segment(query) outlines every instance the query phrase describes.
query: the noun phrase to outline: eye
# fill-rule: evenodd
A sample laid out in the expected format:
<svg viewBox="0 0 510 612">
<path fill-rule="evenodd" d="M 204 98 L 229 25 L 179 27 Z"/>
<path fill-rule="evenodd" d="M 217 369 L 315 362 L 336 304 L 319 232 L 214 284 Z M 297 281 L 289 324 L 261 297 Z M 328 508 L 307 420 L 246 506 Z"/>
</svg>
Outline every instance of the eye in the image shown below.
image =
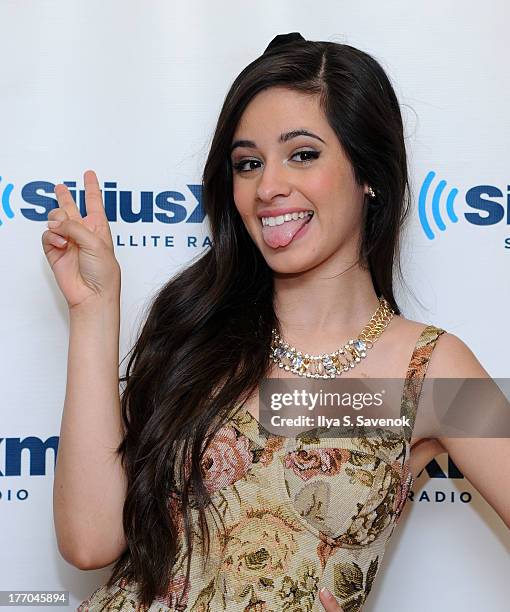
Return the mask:
<svg viewBox="0 0 510 612">
<path fill-rule="evenodd" d="M 301 159 L 300 163 L 307 165 L 314 159 L 316 159 L 320 156 L 320 152 L 313 150 L 303 150 L 295 153 L 292 157 L 294 157 L 297 155 L 307 155 L 311 156 L 306 159 Z"/>
<path fill-rule="evenodd" d="M 304 156 L 308 156 L 307 159 L 296 160 L 302 165 L 309 165 L 312 161 L 320 156 L 320 152 L 315 150 L 303 150 L 295 153 L 291 156 L 291 159 L 299 155 Z M 233 164 L 233 168 L 240 173 L 247 173 L 256 168 L 250 167 L 247 169 L 245 168 L 246 164 L 260 164 L 261 162 L 255 159 L 245 159 Z"/>
<path fill-rule="evenodd" d="M 244 169 L 244 168 L 246 164 L 257 163 L 261 163 L 257 160 L 253 159 L 249 159 L 245 160 L 242 160 L 234 164 L 233 163 L 233 167 L 237 172 L 244 173 L 251 171 L 254 168 L 250 168 L 249 170 Z"/>
</svg>

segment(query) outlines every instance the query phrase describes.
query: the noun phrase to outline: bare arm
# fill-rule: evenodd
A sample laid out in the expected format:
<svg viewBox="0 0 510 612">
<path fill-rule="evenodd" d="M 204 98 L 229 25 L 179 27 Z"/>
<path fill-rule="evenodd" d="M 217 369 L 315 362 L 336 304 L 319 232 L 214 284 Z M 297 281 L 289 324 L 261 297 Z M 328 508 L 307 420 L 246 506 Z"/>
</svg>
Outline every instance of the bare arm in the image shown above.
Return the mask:
<svg viewBox="0 0 510 612">
<path fill-rule="evenodd" d="M 60 552 L 69 563 L 83 569 L 104 567 L 118 558 L 126 546 L 122 524 L 123 507 L 126 491 L 126 478 L 115 450 L 123 438 L 118 380 L 121 270 L 115 256 L 110 228 L 104 209 L 98 180 L 94 170 L 84 172 L 86 213 L 83 217 L 67 187 L 62 184 L 54 186 L 58 205 L 48 213 L 48 228 L 42 235 L 43 249 L 56 281 L 69 306 L 69 337 L 67 383 L 55 473 L 53 496 L 55 529 Z"/>
<path fill-rule="evenodd" d="M 440 436 L 438 441 L 464 475 L 492 507 L 510 530 L 510 438 L 482 437 L 452 437 Z M 442 336 L 431 358 L 427 376 L 434 377 L 472 378 L 489 379 L 489 375 L 469 348 L 462 340 L 453 334 L 448 333 Z"/>
<path fill-rule="evenodd" d="M 122 523 L 122 513 L 126 490 L 126 477 L 115 451 L 122 438 L 119 389 L 118 385 L 119 301 L 113 298 L 109 300 L 91 301 L 69 311 L 70 329 L 66 394 L 62 419 L 53 493 L 54 517 L 58 546 L 63 557 L 71 564 L 82 569 L 93 569 L 106 566 L 118 558 L 126 546 Z"/>
</svg>

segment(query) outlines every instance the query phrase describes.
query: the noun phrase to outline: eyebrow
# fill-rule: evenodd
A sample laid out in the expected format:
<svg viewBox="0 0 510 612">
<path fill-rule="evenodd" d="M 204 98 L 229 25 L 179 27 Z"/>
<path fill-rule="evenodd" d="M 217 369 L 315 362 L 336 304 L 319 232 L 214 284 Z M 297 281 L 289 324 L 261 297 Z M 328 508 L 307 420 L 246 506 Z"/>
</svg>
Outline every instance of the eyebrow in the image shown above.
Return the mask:
<svg viewBox="0 0 510 612">
<path fill-rule="evenodd" d="M 302 135 L 311 137 L 316 139 L 326 144 L 324 140 L 317 135 L 313 133 L 306 129 L 298 129 L 280 134 L 278 141 L 280 143 L 284 143 L 295 137 Z M 256 148 L 256 142 L 249 140 L 235 140 L 231 147 L 230 152 L 231 154 L 235 148 L 240 147 L 252 148 Z"/>
</svg>

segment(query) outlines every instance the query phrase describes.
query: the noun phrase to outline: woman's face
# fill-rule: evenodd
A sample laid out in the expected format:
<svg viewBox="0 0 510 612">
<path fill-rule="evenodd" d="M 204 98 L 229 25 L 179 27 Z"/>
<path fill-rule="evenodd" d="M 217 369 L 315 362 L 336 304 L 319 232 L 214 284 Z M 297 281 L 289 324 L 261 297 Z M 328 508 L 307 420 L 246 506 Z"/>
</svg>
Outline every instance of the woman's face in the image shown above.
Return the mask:
<svg viewBox="0 0 510 612">
<path fill-rule="evenodd" d="M 363 200 L 369 186 L 356 183 L 351 165 L 319 105 L 318 97 L 280 87 L 273 87 L 256 94 L 245 110 L 234 133 L 231 156 L 233 176 L 233 193 L 236 207 L 250 235 L 268 264 L 275 272 L 288 273 L 302 272 L 315 267 L 327 260 L 353 261 L 357 259 L 359 237 L 361 229 Z M 294 211 L 308 211 L 303 218 L 294 219 L 288 216 Z M 273 217 L 267 227 L 261 217 Z M 282 225 L 278 217 L 287 213 Z M 308 135 L 297 132 L 307 130 Z"/>
</svg>

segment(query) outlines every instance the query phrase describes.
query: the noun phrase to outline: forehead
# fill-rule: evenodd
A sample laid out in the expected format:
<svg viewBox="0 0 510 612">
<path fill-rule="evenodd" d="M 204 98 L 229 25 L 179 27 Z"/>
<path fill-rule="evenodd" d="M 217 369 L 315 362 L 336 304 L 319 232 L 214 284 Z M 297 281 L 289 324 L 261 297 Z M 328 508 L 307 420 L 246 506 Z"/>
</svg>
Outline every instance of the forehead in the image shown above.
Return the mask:
<svg viewBox="0 0 510 612">
<path fill-rule="evenodd" d="M 241 117 L 234 133 L 234 138 L 241 137 L 262 139 L 266 136 L 274 140 L 276 134 L 299 127 L 306 127 L 312 131 L 317 130 L 328 136 L 332 132 L 319 102 L 319 96 L 315 94 L 308 94 L 281 87 L 272 87 L 258 93 L 248 104 Z"/>
</svg>

